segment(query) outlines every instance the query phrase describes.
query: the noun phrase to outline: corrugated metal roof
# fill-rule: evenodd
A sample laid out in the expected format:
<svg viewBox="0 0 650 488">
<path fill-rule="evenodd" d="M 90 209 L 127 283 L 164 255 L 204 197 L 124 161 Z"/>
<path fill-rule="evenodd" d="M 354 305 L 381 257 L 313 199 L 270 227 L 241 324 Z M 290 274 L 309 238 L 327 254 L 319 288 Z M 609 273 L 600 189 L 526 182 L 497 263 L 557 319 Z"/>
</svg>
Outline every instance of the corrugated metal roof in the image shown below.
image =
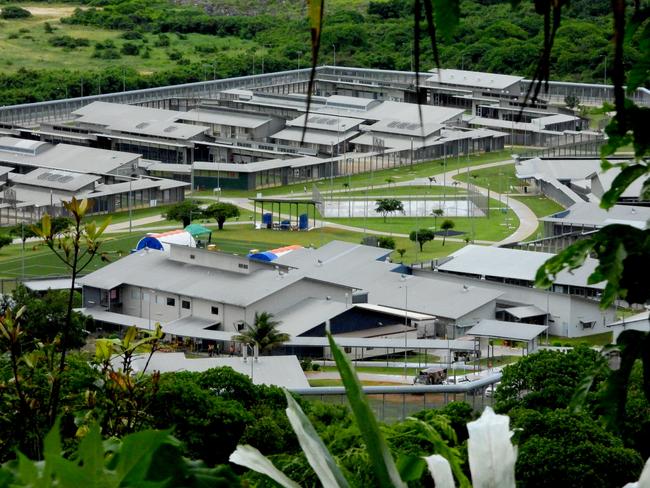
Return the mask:
<svg viewBox="0 0 650 488">
<path fill-rule="evenodd" d="M 468 274 L 483 277 L 489 276 L 534 282 L 537 270 L 549 259 L 555 254 L 488 246 L 468 245 L 451 254 L 449 260 L 437 267 L 438 271 Z M 604 283 L 592 285 L 587 284 L 588 277 L 594 270 L 597 264 L 595 259 L 587 258 L 584 265 L 571 273 L 564 271 L 557 275 L 555 283 L 561 285 L 567 285 L 603 289 Z"/>
<path fill-rule="evenodd" d="M 292 337 L 301 335 L 336 316 L 344 312 L 348 308 L 346 304 L 331 300 L 312 298 L 307 298 L 276 315 L 275 319 L 281 322 L 279 329 L 283 332 L 290 334 Z"/>
<path fill-rule="evenodd" d="M 518 319 L 547 315 L 548 313 L 533 305 L 525 306 L 513 307 L 505 309 L 504 311 Z"/>
<path fill-rule="evenodd" d="M 503 90 L 522 81 L 524 77 L 508 75 L 452 69 L 433 69 L 431 78 L 426 81 L 433 83 L 447 84 L 471 87 Z"/>
<path fill-rule="evenodd" d="M 530 341 L 537 337 L 546 331 L 547 326 L 499 321 L 496 320 L 482 319 L 479 323 L 470 329 L 467 333 L 474 336 L 483 337 L 497 338 L 509 340 L 524 341 Z"/>
</svg>

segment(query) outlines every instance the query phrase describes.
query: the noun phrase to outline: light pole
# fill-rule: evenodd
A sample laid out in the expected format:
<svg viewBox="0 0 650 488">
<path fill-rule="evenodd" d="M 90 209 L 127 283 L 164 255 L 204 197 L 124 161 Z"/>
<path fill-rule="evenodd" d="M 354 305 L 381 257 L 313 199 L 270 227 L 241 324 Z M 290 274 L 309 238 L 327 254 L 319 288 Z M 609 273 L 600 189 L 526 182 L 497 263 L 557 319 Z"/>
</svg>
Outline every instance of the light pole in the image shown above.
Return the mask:
<svg viewBox="0 0 650 488">
<path fill-rule="evenodd" d="M 151 304 L 153 299 L 155 299 L 155 290 L 149 288 L 148 293 L 149 300 L 148 307 L 148 330 L 152 330 L 151 323 Z"/>
<path fill-rule="evenodd" d="M 334 44 L 332 44 L 333 50 L 333 66 L 336 66 L 336 45 Z"/>
<path fill-rule="evenodd" d="M 129 222 L 129 233 L 132 233 L 132 180 L 133 182 L 132 177 L 129 181 L 129 189 L 128 202 Z"/>
<path fill-rule="evenodd" d="M 408 351 L 407 347 L 408 319 L 408 286 L 406 282 L 408 276 L 402 274 L 400 280 L 405 283 L 400 287 L 403 287 L 405 291 L 405 298 L 404 321 L 404 327 L 405 325 L 404 334 L 404 377 L 407 378 L 407 355 Z"/>
</svg>

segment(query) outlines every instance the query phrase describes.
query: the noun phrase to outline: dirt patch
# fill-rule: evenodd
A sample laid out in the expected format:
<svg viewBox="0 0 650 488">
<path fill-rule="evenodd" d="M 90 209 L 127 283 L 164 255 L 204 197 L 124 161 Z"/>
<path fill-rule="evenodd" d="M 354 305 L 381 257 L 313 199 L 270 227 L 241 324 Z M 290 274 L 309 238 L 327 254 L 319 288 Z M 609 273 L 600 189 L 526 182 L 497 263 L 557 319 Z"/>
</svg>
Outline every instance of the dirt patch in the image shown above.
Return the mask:
<svg viewBox="0 0 650 488">
<path fill-rule="evenodd" d="M 27 10 L 34 16 L 47 17 L 53 19 L 58 19 L 72 15 L 72 14 L 77 7 L 75 6 L 58 6 L 56 7 L 23 7 Z"/>
</svg>

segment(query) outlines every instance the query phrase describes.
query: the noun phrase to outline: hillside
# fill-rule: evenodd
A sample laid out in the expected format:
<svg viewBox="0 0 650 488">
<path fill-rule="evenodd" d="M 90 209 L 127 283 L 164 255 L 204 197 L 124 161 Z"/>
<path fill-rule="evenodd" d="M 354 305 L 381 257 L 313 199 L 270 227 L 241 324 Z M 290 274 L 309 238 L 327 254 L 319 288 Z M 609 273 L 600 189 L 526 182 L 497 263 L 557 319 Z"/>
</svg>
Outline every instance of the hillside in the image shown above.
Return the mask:
<svg viewBox="0 0 650 488">
<path fill-rule="evenodd" d="M 224 1 L 152 0 L 101 0 L 85 4 L 29 2 L 20 4 L 33 13 L 29 18 L 3 20 L 0 26 L 0 67 L 0 105 L 108 92 L 303 67 L 310 62 L 309 33 L 302 0 L 228 0 Z M 461 22 L 453 38 L 439 40 L 442 66 L 531 76 L 542 44 L 542 20 L 527 2 L 513 10 L 509 2 L 464 0 L 461 4 Z M 404 0 L 373 1 L 359 0 L 348 2 L 333 0 L 327 3 L 321 50 L 321 63 L 332 64 L 336 50 L 336 64 L 388 69 L 410 70 L 412 66 L 412 23 L 411 3 Z M 588 82 L 601 82 L 605 76 L 608 46 L 608 2 L 600 0 L 593 2 L 573 2 L 563 21 L 554 49 L 552 78 Z M 422 38 L 423 69 L 434 67 L 427 40 Z M 627 51 L 632 61 L 639 53 L 632 47 Z"/>
</svg>

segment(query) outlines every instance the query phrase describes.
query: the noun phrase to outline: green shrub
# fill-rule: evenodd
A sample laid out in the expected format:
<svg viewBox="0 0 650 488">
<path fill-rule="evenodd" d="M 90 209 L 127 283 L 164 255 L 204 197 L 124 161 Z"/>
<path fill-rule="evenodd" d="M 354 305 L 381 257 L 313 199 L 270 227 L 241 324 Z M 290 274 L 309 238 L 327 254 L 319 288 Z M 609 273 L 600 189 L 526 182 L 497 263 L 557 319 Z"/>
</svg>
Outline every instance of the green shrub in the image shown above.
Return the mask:
<svg viewBox="0 0 650 488">
<path fill-rule="evenodd" d="M 121 53 L 125 55 L 129 55 L 133 56 L 138 55 L 140 51 L 140 47 L 137 44 L 129 42 L 125 42 L 127 43 L 124 43 L 121 49 Z"/>
<path fill-rule="evenodd" d="M 3 7 L 0 13 L 0 17 L 6 19 L 13 19 L 26 18 L 32 15 L 29 11 L 20 7 L 16 6 L 8 5 L 10 6 Z"/>
<path fill-rule="evenodd" d="M 321 366 L 319 365 L 321 364 L 316 363 L 312 363 L 312 370 L 315 371 L 319 371 Z"/>
<path fill-rule="evenodd" d="M 59 47 L 67 49 L 75 49 L 79 47 L 86 47 L 90 45 L 89 40 L 84 38 L 74 38 L 70 36 L 64 35 L 62 36 L 55 36 L 49 39 L 49 44 L 55 47 Z"/>
<path fill-rule="evenodd" d="M 120 36 L 122 39 L 129 40 L 141 40 L 145 37 L 144 36 L 143 34 L 137 31 L 130 30 L 125 32 Z"/>
</svg>

